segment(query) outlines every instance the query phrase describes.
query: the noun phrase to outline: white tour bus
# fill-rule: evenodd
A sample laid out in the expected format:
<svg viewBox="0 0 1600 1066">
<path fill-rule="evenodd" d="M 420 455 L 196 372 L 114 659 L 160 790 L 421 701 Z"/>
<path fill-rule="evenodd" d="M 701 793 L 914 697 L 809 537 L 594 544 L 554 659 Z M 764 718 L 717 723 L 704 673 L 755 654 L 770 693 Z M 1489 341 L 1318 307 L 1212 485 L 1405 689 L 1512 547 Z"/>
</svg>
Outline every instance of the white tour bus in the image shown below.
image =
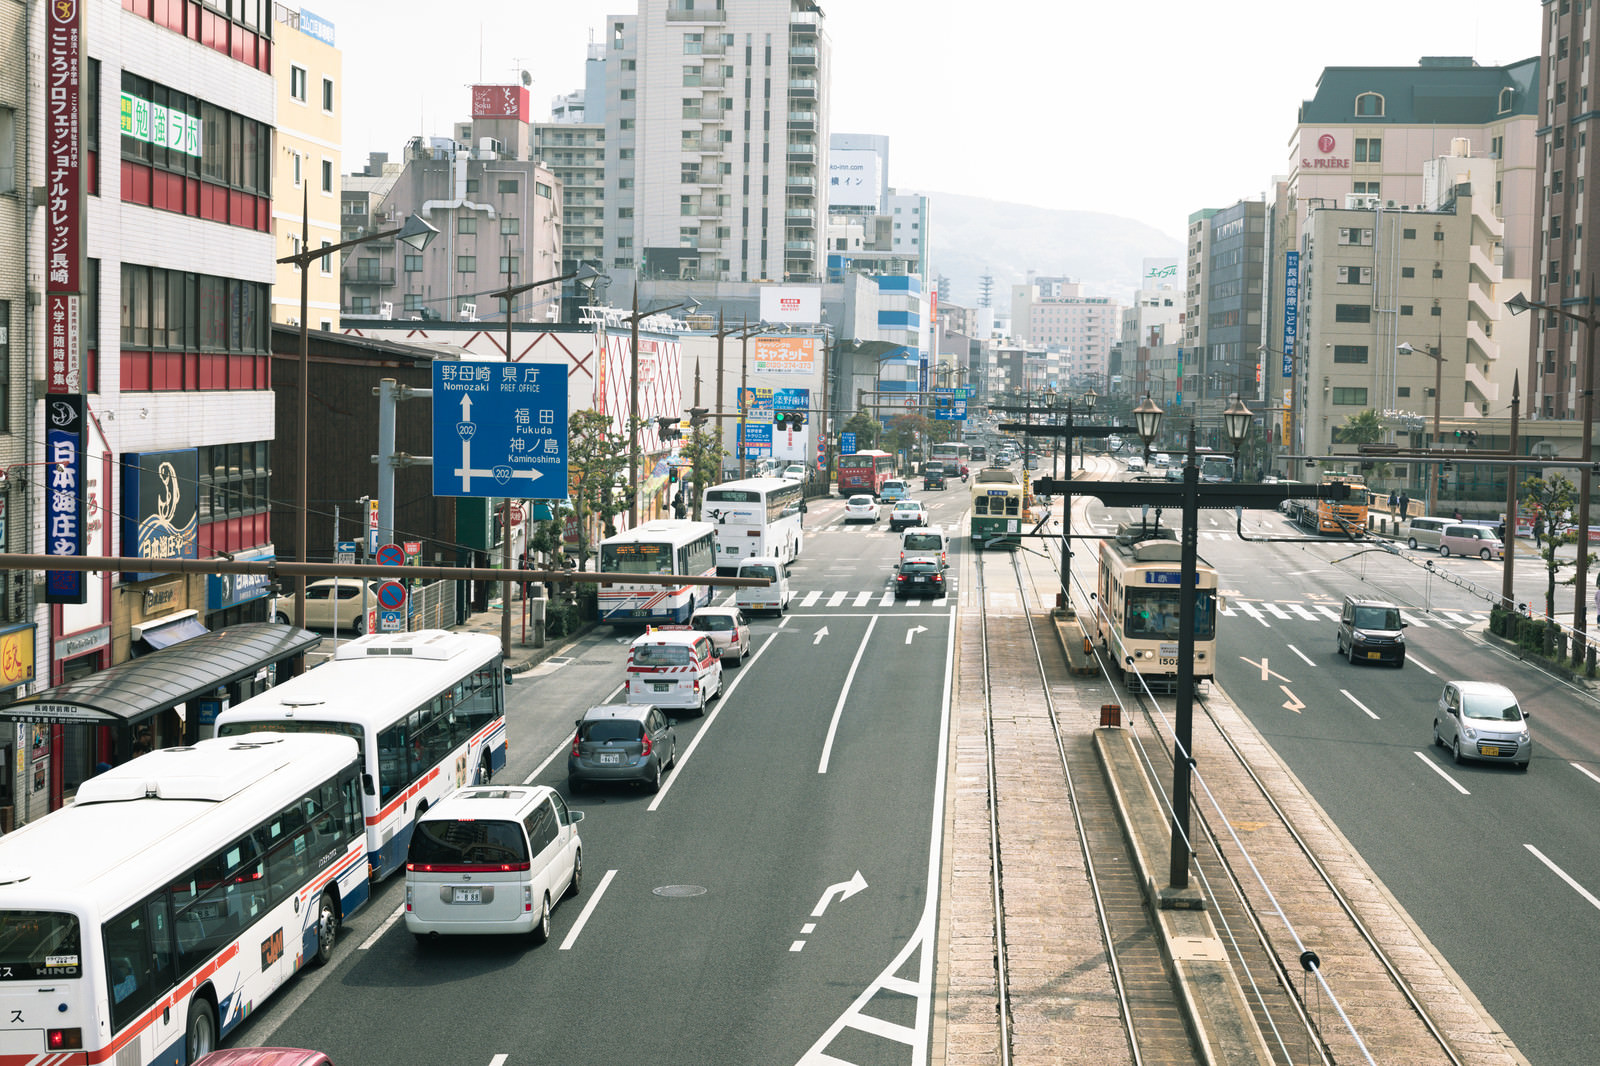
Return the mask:
<svg viewBox="0 0 1600 1066">
<path fill-rule="evenodd" d="M 360 798 L 361 765 L 356 744 L 344 736 L 255 736 L 211 739 L 146 754 L 83 781 L 72 804 L 0 838 L 0 982 L 7 1004 L 0 1026 L 0 1058 L 7 1062 L 112 1063 L 123 1066 L 190 1063 L 209 1051 L 303 965 L 326 962 L 341 923 L 370 899 Z"/>
<path fill-rule="evenodd" d="M 716 527 L 716 571 L 723 575 L 736 573 L 742 559 L 754 557 L 775 557 L 788 564 L 799 557 L 803 540 L 802 517 L 804 502 L 804 489 L 801 483 L 784 478 L 763 477 L 726 482 L 708 487 L 703 498 L 702 517 Z"/>
<path fill-rule="evenodd" d="M 650 521 L 601 541 L 599 563 L 601 573 L 622 575 L 620 580 L 603 582 L 597 592 L 599 621 L 615 624 L 642 625 L 687 623 L 694 610 L 710 603 L 712 588 L 706 585 L 628 582 L 625 575 L 667 575 L 705 577 L 716 575 L 715 531 L 709 523 L 672 519 Z"/>
<path fill-rule="evenodd" d="M 499 640 L 486 635 L 426 630 L 408 633 L 374 634 L 340 644 L 333 659 L 218 714 L 215 730 L 223 737 L 255 732 L 331 733 L 355 738 L 363 758 L 363 805 L 373 881 L 380 880 L 403 867 L 416 815 L 468 784 L 484 784 L 506 764 L 505 679 Z"/>
</svg>

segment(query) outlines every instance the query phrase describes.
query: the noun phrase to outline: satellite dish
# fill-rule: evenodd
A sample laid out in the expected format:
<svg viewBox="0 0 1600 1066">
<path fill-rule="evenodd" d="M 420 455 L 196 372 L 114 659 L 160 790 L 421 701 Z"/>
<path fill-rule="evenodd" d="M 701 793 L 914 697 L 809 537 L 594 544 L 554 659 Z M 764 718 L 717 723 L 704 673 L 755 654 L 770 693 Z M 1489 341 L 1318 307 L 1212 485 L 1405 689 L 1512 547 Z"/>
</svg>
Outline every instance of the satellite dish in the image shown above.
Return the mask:
<svg viewBox="0 0 1600 1066">
<path fill-rule="evenodd" d="M 521 71 L 521 82 L 526 87 L 531 87 L 532 82 L 533 80 L 530 73 L 525 69 Z"/>
</svg>

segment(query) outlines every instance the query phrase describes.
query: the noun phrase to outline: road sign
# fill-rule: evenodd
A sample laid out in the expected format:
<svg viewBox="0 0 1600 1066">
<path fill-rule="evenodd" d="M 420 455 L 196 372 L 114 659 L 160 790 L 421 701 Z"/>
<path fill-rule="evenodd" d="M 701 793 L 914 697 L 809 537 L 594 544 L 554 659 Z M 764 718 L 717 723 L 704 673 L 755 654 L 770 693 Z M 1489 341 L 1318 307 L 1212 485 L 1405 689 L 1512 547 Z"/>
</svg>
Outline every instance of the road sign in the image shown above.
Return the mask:
<svg viewBox="0 0 1600 1066">
<path fill-rule="evenodd" d="M 549 487 L 567 484 L 568 385 L 566 364 L 489 363 L 436 360 L 433 364 L 433 484 L 434 495 L 487 498 L 549 496 Z"/>
<path fill-rule="evenodd" d="M 379 632 L 404 632 L 404 612 L 396 610 L 381 610 L 376 612 Z"/>
<path fill-rule="evenodd" d="M 342 565 L 354 564 L 361 545 L 356 541 L 338 541 L 336 547 L 335 562 Z"/>
<path fill-rule="evenodd" d="M 406 598 L 406 591 L 404 585 L 397 581 L 387 580 L 380 584 L 377 591 L 377 599 L 379 606 L 385 610 L 397 611 L 404 607 Z"/>
<path fill-rule="evenodd" d="M 846 455 L 854 454 L 857 449 L 857 434 L 854 432 L 842 432 L 840 435 L 840 453 Z"/>
<path fill-rule="evenodd" d="M 379 547 L 375 555 L 375 561 L 378 565 L 387 566 L 400 566 L 405 564 L 405 555 L 399 545 L 390 543 Z"/>
</svg>

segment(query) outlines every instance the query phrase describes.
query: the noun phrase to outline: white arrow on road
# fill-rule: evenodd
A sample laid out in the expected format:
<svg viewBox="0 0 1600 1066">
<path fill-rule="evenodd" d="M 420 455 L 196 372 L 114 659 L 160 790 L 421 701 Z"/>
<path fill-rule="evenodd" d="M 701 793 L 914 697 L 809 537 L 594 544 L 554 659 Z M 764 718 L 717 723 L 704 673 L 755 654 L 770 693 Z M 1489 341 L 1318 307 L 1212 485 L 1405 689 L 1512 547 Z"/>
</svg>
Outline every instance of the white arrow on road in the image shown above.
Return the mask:
<svg viewBox="0 0 1600 1066">
<path fill-rule="evenodd" d="M 825 626 L 817 631 L 813 642 L 814 646 L 819 644 L 825 636 L 829 635 L 829 629 Z"/>
<path fill-rule="evenodd" d="M 905 641 L 906 646 L 911 644 L 915 635 L 921 633 L 927 632 L 927 627 L 917 626 L 908 629 Z"/>
<path fill-rule="evenodd" d="M 1287 685 L 1280 685 L 1280 690 L 1289 698 L 1282 706 L 1286 709 L 1291 710 L 1298 714 L 1306 705 L 1296 697 Z"/>
<path fill-rule="evenodd" d="M 820 917 L 835 897 L 842 901 L 867 888 L 868 884 L 858 869 L 850 881 L 837 883 L 828 887 L 811 913 L 811 917 Z"/>
</svg>

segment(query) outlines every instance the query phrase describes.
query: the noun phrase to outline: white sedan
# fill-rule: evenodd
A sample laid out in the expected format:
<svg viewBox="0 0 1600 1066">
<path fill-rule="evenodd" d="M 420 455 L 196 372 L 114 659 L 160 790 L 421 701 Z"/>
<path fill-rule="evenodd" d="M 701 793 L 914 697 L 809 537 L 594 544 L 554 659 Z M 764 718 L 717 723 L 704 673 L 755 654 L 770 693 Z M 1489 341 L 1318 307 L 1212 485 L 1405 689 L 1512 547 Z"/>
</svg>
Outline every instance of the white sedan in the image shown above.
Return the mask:
<svg viewBox="0 0 1600 1066">
<path fill-rule="evenodd" d="M 890 513 L 889 522 L 892 533 L 907 528 L 929 525 L 929 513 L 920 502 L 913 500 L 900 500 L 895 503 Z"/>
<path fill-rule="evenodd" d="M 1126 463 L 1127 470 L 1131 472 L 1143 472 L 1146 468 L 1144 460 L 1141 456 L 1135 455 L 1127 458 Z"/>
<path fill-rule="evenodd" d="M 844 519 L 846 523 L 861 521 L 876 523 L 880 517 L 880 505 L 873 496 L 865 494 L 852 495 L 847 501 L 844 510 Z"/>
</svg>

